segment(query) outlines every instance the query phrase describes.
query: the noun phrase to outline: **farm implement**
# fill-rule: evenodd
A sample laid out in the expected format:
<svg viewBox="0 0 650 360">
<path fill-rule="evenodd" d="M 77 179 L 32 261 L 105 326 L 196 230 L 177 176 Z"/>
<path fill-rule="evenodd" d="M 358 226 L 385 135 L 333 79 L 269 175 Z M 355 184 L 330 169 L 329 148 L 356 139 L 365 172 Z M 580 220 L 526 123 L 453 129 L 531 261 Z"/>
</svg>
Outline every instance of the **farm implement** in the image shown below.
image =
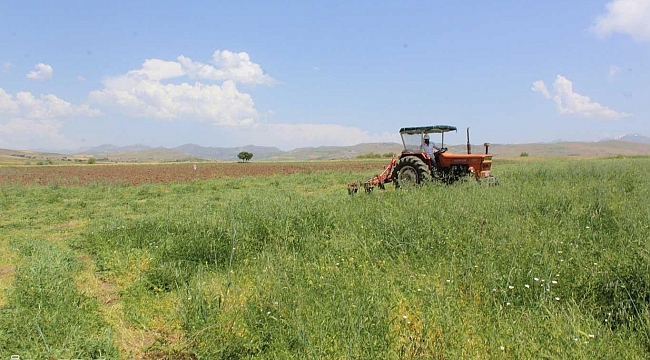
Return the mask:
<svg viewBox="0 0 650 360">
<path fill-rule="evenodd" d="M 365 181 L 348 184 L 348 194 L 355 194 L 361 188 L 370 193 L 376 187 L 385 189 L 385 183 L 393 183 L 396 188 L 410 187 L 432 181 L 438 181 L 449 184 L 468 177 L 480 182 L 484 181 L 491 184 L 496 184 L 498 180 L 491 174 L 492 157 L 489 153 L 489 143 L 484 144 L 486 154 L 472 154 L 469 139 L 469 128 L 467 128 L 467 154 L 451 154 L 444 146 L 444 133 L 452 131 L 457 131 L 456 127 L 447 125 L 426 126 L 402 128 L 399 132 L 404 146 L 402 153 L 397 157 L 393 157 L 388 165 L 384 168 L 383 172 Z M 430 153 L 426 151 L 430 134 L 441 134 L 440 148 Z"/>
</svg>

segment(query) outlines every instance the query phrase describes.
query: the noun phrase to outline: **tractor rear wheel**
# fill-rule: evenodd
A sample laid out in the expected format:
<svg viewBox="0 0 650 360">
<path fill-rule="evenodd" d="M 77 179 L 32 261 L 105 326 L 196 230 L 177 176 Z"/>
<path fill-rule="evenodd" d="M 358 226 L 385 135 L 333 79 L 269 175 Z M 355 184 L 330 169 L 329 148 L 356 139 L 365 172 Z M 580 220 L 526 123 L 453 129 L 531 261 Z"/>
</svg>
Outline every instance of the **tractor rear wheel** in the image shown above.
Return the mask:
<svg viewBox="0 0 650 360">
<path fill-rule="evenodd" d="M 422 183 L 431 180 L 430 170 L 426 163 L 419 158 L 414 156 L 405 156 L 399 160 L 393 171 L 392 176 L 396 188 L 414 186 Z"/>
</svg>

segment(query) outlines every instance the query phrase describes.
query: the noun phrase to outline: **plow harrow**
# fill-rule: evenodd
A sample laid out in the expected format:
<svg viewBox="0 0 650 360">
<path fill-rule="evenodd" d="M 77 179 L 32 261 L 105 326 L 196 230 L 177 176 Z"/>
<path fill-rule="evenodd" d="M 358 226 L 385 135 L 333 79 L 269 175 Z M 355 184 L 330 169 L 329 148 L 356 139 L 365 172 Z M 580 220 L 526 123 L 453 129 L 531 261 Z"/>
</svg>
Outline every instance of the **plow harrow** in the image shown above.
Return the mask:
<svg viewBox="0 0 650 360">
<path fill-rule="evenodd" d="M 348 193 L 351 195 L 357 193 L 360 187 L 363 187 L 366 193 L 371 193 L 376 186 L 383 190 L 385 187 L 385 183 L 389 183 L 392 182 L 392 171 L 397 163 L 398 159 L 395 157 L 393 157 L 390 163 L 385 168 L 383 172 L 363 182 L 359 181 L 348 184 Z"/>
</svg>

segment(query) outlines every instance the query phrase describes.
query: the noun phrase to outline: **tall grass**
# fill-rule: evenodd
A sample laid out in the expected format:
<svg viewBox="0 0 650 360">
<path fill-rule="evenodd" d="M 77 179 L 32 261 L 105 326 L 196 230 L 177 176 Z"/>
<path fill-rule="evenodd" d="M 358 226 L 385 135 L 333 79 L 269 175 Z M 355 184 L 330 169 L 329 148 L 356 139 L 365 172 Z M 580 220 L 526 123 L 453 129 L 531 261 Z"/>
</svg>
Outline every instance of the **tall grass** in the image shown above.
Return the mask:
<svg viewBox="0 0 650 360">
<path fill-rule="evenodd" d="M 84 214 L 89 221 L 82 231 L 66 239 L 75 254 L 89 254 L 99 276 L 119 288 L 123 324 L 110 324 L 155 331 L 158 339 L 140 351 L 151 356 L 177 358 L 484 358 L 495 357 L 522 358 L 647 358 L 650 354 L 650 202 L 650 180 L 643 171 L 650 165 L 648 158 L 514 163 L 495 167 L 501 186 L 484 186 L 471 182 L 448 186 L 433 184 L 416 189 L 347 196 L 345 183 L 370 174 L 325 172 L 268 178 L 246 178 L 160 186 L 83 188 L 70 197 L 61 188 L 39 190 L 3 189 L 5 199 L 40 197 L 42 209 L 62 203 L 76 204 L 73 210 L 60 209 L 56 219 Z M 42 348 L 40 333 L 27 326 L 15 341 L 29 340 L 24 347 L 6 347 L 1 351 Z M 10 298 L 32 295 L 18 283 L 26 265 L 20 264 Z M 7 334 L 10 320 L 19 316 L 3 312 L 0 334 Z M 106 327 L 86 325 L 88 333 L 98 334 Z M 61 274 L 74 272 L 77 265 L 61 268 Z M 95 316 L 91 306 L 83 318 Z M 40 329 L 49 340 L 49 330 Z"/>
<path fill-rule="evenodd" d="M 41 239 L 26 239 L 12 242 L 22 256 L 22 262 L 16 273 L 13 288 L 8 298 L 8 305 L 0 309 L 0 354 L 8 356 L 18 354 L 28 358 L 117 358 L 119 354 L 113 344 L 111 337 L 111 330 L 103 320 L 95 302 L 77 290 L 72 276 L 80 270 L 80 262 L 68 251 L 63 251 Z"/>
</svg>

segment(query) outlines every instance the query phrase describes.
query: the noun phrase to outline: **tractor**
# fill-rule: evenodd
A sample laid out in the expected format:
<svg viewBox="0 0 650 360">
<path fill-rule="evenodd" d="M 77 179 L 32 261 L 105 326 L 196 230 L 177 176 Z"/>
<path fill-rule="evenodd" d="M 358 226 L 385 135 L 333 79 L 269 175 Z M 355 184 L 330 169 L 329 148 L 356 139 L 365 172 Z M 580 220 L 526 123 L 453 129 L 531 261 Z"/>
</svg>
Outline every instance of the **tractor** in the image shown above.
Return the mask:
<svg viewBox="0 0 650 360">
<path fill-rule="evenodd" d="M 397 189 L 422 184 L 429 181 L 438 181 L 448 184 L 470 177 L 479 182 L 485 181 L 490 184 L 496 184 L 498 180 L 491 174 L 492 156 L 488 152 L 490 144 L 485 142 L 485 154 L 471 154 L 471 146 L 469 140 L 469 128 L 467 128 L 467 154 L 451 154 L 444 146 L 444 133 L 452 131 L 457 131 L 456 127 L 447 125 L 411 127 L 403 128 L 399 131 L 404 148 L 399 157 L 393 157 L 390 163 L 382 173 L 362 183 L 352 183 L 348 185 L 348 192 L 352 194 L 357 192 L 362 185 L 366 192 L 370 192 L 377 186 L 383 190 L 386 183 L 393 183 Z M 433 158 L 424 151 L 424 137 L 430 134 L 441 134 L 440 149 L 433 154 Z"/>
</svg>

